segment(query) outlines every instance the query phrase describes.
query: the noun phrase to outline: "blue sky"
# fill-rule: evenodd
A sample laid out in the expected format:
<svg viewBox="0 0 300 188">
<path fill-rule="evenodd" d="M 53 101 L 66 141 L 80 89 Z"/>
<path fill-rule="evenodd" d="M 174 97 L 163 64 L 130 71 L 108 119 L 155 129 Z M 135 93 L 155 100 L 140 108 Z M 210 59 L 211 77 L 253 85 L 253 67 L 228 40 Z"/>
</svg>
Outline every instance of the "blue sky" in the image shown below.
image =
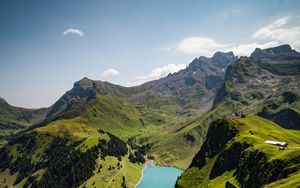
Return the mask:
<svg viewBox="0 0 300 188">
<path fill-rule="evenodd" d="M 294 0 L 225 1 L 137 0 L 67 1 L 60 0 L 54 1 L 31 1 L 1 0 L 0 8 L 0 95 L 13 105 L 33 108 L 49 106 L 53 103 L 68 90 L 72 88 L 74 82 L 84 77 L 99 80 L 104 80 L 126 86 L 137 85 L 152 79 L 156 79 L 183 68 L 194 58 L 202 55 L 210 56 L 217 50 L 227 51 L 232 50 L 239 55 L 249 55 L 255 47 L 265 48 L 285 43 L 290 43 L 294 49 L 300 50 L 300 1 Z"/>
</svg>

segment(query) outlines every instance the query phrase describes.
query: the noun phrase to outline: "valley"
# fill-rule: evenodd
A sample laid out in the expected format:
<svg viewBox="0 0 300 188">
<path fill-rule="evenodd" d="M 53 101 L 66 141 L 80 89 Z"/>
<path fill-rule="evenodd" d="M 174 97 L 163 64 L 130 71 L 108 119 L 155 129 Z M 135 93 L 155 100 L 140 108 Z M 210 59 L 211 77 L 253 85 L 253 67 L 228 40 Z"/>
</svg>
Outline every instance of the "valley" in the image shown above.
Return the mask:
<svg viewBox="0 0 300 188">
<path fill-rule="evenodd" d="M 151 81 L 135 87 L 125 87 L 106 82 L 84 78 L 74 83 L 73 88 L 65 93 L 61 98 L 50 107 L 41 109 L 27 109 L 11 106 L 3 98 L 0 102 L 0 138 L 2 144 L 0 150 L 0 182 L 2 186 L 29 187 L 134 187 L 140 180 L 146 159 L 151 159 L 159 166 L 173 166 L 185 170 L 176 183 L 176 187 L 223 187 L 227 184 L 236 187 L 275 187 L 282 182 L 287 187 L 292 184 L 298 186 L 300 158 L 300 131 L 300 54 L 287 45 L 266 49 L 256 49 L 250 57 L 237 57 L 231 52 L 217 52 L 210 58 L 202 56 L 193 60 L 186 68 L 158 80 Z M 288 142 L 288 149 L 281 151 L 277 147 L 264 144 L 265 140 L 276 140 Z"/>
</svg>

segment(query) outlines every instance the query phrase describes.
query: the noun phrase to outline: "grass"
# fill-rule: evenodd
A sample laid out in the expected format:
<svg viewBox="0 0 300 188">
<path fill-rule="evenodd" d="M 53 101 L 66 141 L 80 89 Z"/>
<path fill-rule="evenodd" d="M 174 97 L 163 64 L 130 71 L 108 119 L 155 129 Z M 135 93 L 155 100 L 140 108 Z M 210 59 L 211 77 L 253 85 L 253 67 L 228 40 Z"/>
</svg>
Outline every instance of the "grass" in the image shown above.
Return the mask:
<svg viewBox="0 0 300 188">
<path fill-rule="evenodd" d="M 260 117 L 256 116 L 249 116 L 245 118 L 227 120 L 231 122 L 231 126 L 234 126 L 238 130 L 238 134 L 230 141 L 226 144 L 225 148 L 229 149 L 232 144 L 237 142 L 242 143 L 246 142 L 251 146 L 245 150 L 250 151 L 258 150 L 264 153 L 268 157 L 268 161 L 271 162 L 278 159 L 288 162 L 292 163 L 293 159 L 300 156 L 300 131 L 295 130 L 291 130 L 285 129 L 270 121 Z M 213 179 L 209 179 L 210 171 L 214 163 L 215 156 L 214 158 L 208 159 L 206 165 L 201 169 L 194 167 L 187 169 L 178 181 L 181 187 L 225 187 L 226 180 L 235 185 L 239 186 L 239 184 L 235 178 L 233 174 L 235 170 L 225 172 L 221 175 Z M 289 187 L 289 185 L 299 185 L 299 172 L 294 175 L 292 175 L 286 179 L 279 180 L 284 186 L 281 187 Z M 285 150 L 278 150 L 278 146 L 274 146 L 263 143 L 267 140 L 272 140 L 283 141 L 288 143 L 288 148 Z M 266 186 L 268 187 L 275 187 L 281 184 L 275 182 L 275 183 Z"/>
<path fill-rule="evenodd" d="M 104 158 L 106 159 L 104 160 L 100 160 L 100 158 L 97 162 L 97 166 L 95 169 L 94 174 L 95 175 L 90 178 L 83 184 L 79 187 L 94 187 L 94 186 L 98 187 L 102 187 L 104 188 L 108 182 L 110 177 L 112 177 L 121 169 L 117 168 L 109 170 L 109 169 L 112 165 L 113 167 L 117 166 L 118 161 L 117 158 L 108 156 Z M 101 164 L 102 165 L 102 169 L 101 167 L 100 172 L 98 172 L 98 170 L 100 167 Z"/>
<path fill-rule="evenodd" d="M 242 118 L 238 119 L 237 121 L 244 124 L 242 126 L 238 126 L 239 130 L 239 136 L 234 141 L 241 142 L 247 141 L 246 142 L 251 144 L 253 146 L 250 148 L 260 150 L 267 154 L 270 158 L 270 160 L 279 158 L 283 159 L 283 156 L 289 156 L 290 153 L 299 152 L 298 149 L 292 149 L 295 147 L 300 147 L 300 131 L 292 130 L 285 129 L 272 122 L 260 117 L 256 116 L 248 116 L 250 117 Z M 278 147 L 270 145 L 263 143 L 267 140 L 272 140 L 283 141 L 288 143 L 288 149 L 284 151 L 278 150 Z M 254 133 L 250 135 L 249 131 Z"/>
<path fill-rule="evenodd" d="M 93 147 L 94 146 L 95 146 L 99 143 L 99 139 L 95 137 L 88 137 L 82 142 L 81 143 L 81 144 L 76 147 L 80 149 L 80 151 L 84 152 Z"/>
<path fill-rule="evenodd" d="M 220 176 L 216 177 L 213 181 L 209 182 L 208 181 L 207 187 L 220 188 L 224 188 L 227 181 L 228 181 L 232 184 L 238 187 L 239 187 L 239 183 L 237 181 L 234 177 L 233 175 L 234 171 L 228 171 L 224 173 L 223 172 L 222 176 Z"/>
<path fill-rule="evenodd" d="M 21 182 L 14 186 L 14 188 L 23 188 L 28 178 L 24 178 Z"/>
<path fill-rule="evenodd" d="M 35 131 L 40 132 L 42 132 L 52 134 L 58 136 L 64 137 L 65 136 L 69 136 L 80 139 L 83 139 L 90 136 L 95 136 L 95 137 L 99 136 L 99 134 L 96 129 L 93 128 L 89 126 L 83 121 L 80 120 L 80 118 L 74 118 L 76 119 L 58 120 L 50 123 L 46 126 L 35 129 Z"/>
<path fill-rule="evenodd" d="M 110 96 L 99 96 L 86 110 L 80 117 L 80 119 L 90 126 L 99 129 L 99 128 L 105 131 L 112 133 L 125 140 L 134 135 L 138 134 L 140 128 L 143 128 L 140 124 L 139 118 L 135 109 L 135 108 L 123 99 L 121 98 L 113 98 Z"/>
<path fill-rule="evenodd" d="M 208 187 L 209 182 L 209 178 L 208 178 L 212 167 L 216 158 L 217 157 L 213 157 L 215 158 L 207 159 L 206 164 L 203 168 L 199 169 L 200 168 L 194 167 L 188 168 L 183 174 L 178 181 L 178 183 L 181 187 L 196 188 L 200 185 L 203 187 Z"/>
<path fill-rule="evenodd" d="M 24 129 L 44 119 L 46 114 L 46 109 L 29 109 L 21 108 L 13 106 L 10 105 L 1 98 L 0 99 L 0 139 L 2 135 L 3 136 L 7 136 L 18 132 L 19 131 Z"/>
<path fill-rule="evenodd" d="M 5 170 L 1 172 L 0 173 L 0 188 L 2 184 L 3 185 L 14 185 L 13 184 L 16 179 L 18 175 L 18 172 L 17 172 L 13 174 L 10 173 L 8 169 Z M 6 186 L 2 186 L 4 187 Z"/>
<path fill-rule="evenodd" d="M 59 120 L 52 122 L 46 126 L 38 128 L 26 134 L 33 136 L 32 137 L 38 146 L 29 153 L 23 153 L 18 149 L 21 145 L 17 143 L 9 147 L 9 151 L 15 160 L 25 154 L 30 157 L 33 164 L 43 160 L 43 155 L 55 137 L 67 137 L 70 145 L 71 144 L 79 142 L 76 148 L 84 152 L 90 148 L 98 144 L 100 138 L 108 141 L 110 138 L 108 134 L 104 133 L 99 133 L 96 129 L 85 124 L 80 119 L 76 118 L 75 119 L 63 120 Z M 121 173 L 112 180 L 109 187 L 120 187 L 122 181 L 122 177 L 125 176 L 127 187 L 135 187 L 135 185 L 139 180 L 141 176 L 143 165 L 141 164 L 134 164 L 129 161 L 128 156 L 122 157 L 122 163 L 116 157 L 106 156 L 105 160 L 97 159 L 97 165 L 95 168 L 94 175 L 86 182 L 81 186 L 85 185 L 88 187 L 104 187 L 108 182 L 110 178 L 114 177 L 114 175 L 122 169 Z M 18 173 L 10 174 L 8 169 L 0 173 L 0 183 L 5 181 L 5 185 L 12 186 L 17 177 Z M 26 181 L 26 177 L 16 186 L 22 187 Z M 38 175 L 45 171 L 45 169 L 32 173 Z M 100 164 L 102 167 L 99 172 Z M 119 166 L 118 167 L 118 163 L 123 165 Z M 108 178 L 105 180 L 101 178 Z M 109 170 L 110 166 L 112 169 Z"/>
<path fill-rule="evenodd" d="M 263 187 L 268 188 L 283 188 L 296 187 L 300 187 L 300 171 L 299 171 L 295 173 L 290 175 L 286 178 L 280 180 L 266 185 Z"/>
<path fill-rule="evenodd" d="M 130 188 L 134 188 L 140 179 L 142 174 L 142 170 L 144 165 L 140 164 L 134 164 L 130 162 L 129 163 L 128 156 L 122 157 L 122 161 L 118 161 L 118 159 L 114 157 L 106 156 L 104 161 L 99 158 L 97 161 L 97 166 L 93 176 L 80 186 L 81 187 L 98 187 L 102 188 L 107 187 L 112 188 L 117 187 L 121 187 L 121 185 L 123 181 L 123 175 L 125 178 L 126 182 L 126 186 Z M 119 162 L 120 166 L 117 166 Z M 102 168 L 99 168 L 101 164 Z M 112 167 L 111 169 L 109 168 Z"/>
<path fill-rule="evenodd" d="M 58 123 L 62 125 L 66 123 L 69 128 L 74 130 L 74 123 L 78 128 L 78 124 L 84 124 L 96 129 L 100 129 L 116 135 L 126 141 L 130 138 L 135 138 L 133 142 L 137 145 L 141 145 L 152 144 L 154 149 L 150 151 L 150 155 L 154 155 L 158 163 L 165 165 L 170 165 L 185 169 L 189 164 L 193 155 L 197 152 L 202 141 L 201 136 L 197 131 L 192 131 L 197 141 L 193 144 L 188 144 L 184 138 L 184 136 L 191 130 L 189 129 L 177 131 L 189 121 L 193 120 L 194 115 L 189 116 L 180 114 L 184 109 L 179 108 L 172 100 L 165 102 L 155 96 L 149 104 L 146 102 L 142 104 L 129 104 L 125 98 L 106 95 L 100 95 L 95 101 L 90 104 L 82 115 L 77 118 Z M 189 114 L 195 114 L 194 110 L 190 110 Z M 170 151 L 170 153 L 166 155 L 166 151 Z"/>
</svg>

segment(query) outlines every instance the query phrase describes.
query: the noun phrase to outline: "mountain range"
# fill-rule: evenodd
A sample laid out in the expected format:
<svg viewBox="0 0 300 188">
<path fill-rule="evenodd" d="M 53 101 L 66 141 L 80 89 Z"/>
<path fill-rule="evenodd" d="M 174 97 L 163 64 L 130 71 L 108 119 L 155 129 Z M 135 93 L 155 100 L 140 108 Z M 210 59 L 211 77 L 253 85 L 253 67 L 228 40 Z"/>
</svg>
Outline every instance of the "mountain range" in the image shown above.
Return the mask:
<svg viewBox="0 0 300 188">
<path fill-rule="evenodd" d="M 1 138 L 0 159 L 0 183 L 5 186 L 34 187 L 106 187 L 134 187 L 140 178 L 145 158 L 154 159 L 157 164 L 179 167 L 186 170 L 176 183 L 176 187 L 248 187 L 275 186 L 281 183 L 288 187 L 290 182 L 300 183 L 296 180 L 300 172 L 300 150 L 296 149 L 300 144 L 300 54 L 287 45 L 266 49 L 257 49 L 248 57 L 237 57 L 231 52 L 217 52 L 210 58 L 202 56 L 196 58 L 184 69 L 160 79 L 152 81 L 133 87 L 125 87 L 106 82 L 92 80 L 84 78 L 74 83 L 74 87 L 48 108 L 38 109 L 28 109 L 11 106 L 4 99 L 0 99 L 0 134 Z M 279 152 L 277 147 L 264 145 L 264 140 L 285 140 L 292 148 Z M 116 176 L 112 181 L 107 180 L 119 171 L 123 171 L 123 175 Z"/>
</svg>

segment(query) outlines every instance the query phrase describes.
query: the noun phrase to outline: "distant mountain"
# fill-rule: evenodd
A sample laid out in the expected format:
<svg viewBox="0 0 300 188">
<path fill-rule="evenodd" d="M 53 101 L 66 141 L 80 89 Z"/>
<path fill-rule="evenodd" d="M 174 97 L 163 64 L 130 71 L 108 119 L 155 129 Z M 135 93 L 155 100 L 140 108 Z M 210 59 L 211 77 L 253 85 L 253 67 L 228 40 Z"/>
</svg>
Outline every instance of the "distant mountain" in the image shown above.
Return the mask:
<svg viewBox="0 0 300 188">
<path fill-rule="evenodd" d="M 288 44 L 284 45 L 283 45 L 276 47 L 264 49 L 256 48 L 254 52 L 252 53 L 250 57 L 257 59 L 261 59 L 266 58 L 282 60 L 287 60 L 296 59 L 300 57 L 299 53 L 291 48 L 290 45 L 286 45 Z"/>
<path fill-rule="evenodd" d="M 0 98 L 0 140 L 2 136 L 3 137 L 13 134 L 30 126 L 45 119 L 46 114 L 47 110 L 46 108 L 40 109 L 28 109 L 16 107 L 12 106 L 6 102 L 3 98 Z"/>
<path fill-rule="evenodd" d="M 225 53 L 221 52 L 216 52 L 211 59 L 203 56 L 194 59 L 187 67 L 187 68 L 173 74 L 169 74 L 167 77 L 157 80 L 149 82 L 135 88 L 139 93 L 129 98 L 132 101 L 143 101 L 148 99 L 144 97 L 148 94 L 152 95 L 151 94 L 162 97 L 164 99 L 168 99 L 173 98 L 178 105 L 183 107 L 194 106 L 200 107 L 200 103 L 210 103 L 219 86 L 222 84 L 227 66 L 234 62 L 238 59 L 232 52 Z"/>
</svg>

